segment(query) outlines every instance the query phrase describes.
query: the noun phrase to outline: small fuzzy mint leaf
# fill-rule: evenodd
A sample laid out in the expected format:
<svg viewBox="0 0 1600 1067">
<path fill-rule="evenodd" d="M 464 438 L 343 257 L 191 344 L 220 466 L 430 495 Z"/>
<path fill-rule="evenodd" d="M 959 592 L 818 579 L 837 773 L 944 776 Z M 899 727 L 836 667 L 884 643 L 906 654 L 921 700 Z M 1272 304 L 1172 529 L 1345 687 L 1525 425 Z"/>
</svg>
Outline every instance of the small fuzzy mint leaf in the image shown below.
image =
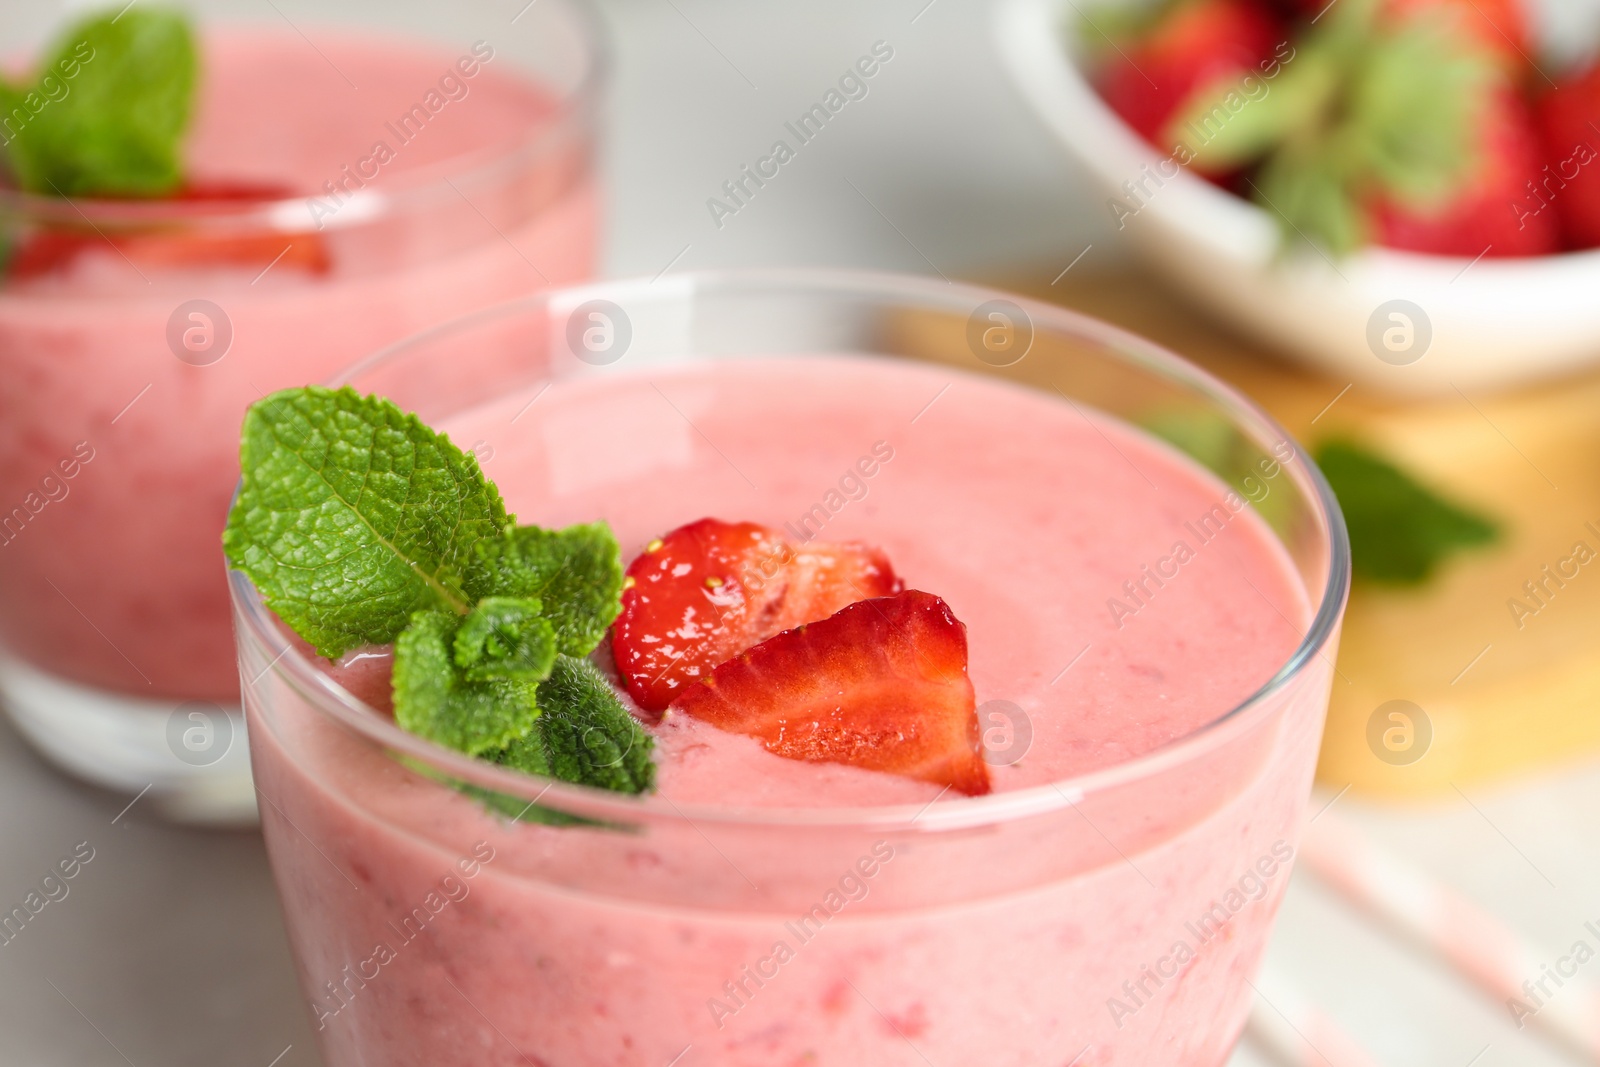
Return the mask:
<svg viewBox="0 0 1600 1067">
<path fill-rule="evenodd" d="M 540 714 L 536 683 L 499 677 L 473 682 L 460 675 L 454 654 L 454 641 L 463 623 L 462 617 L 446 612 L 425 611 L 417 613 L 395 643 L 393 674 L 394 711 L 397 723 L 408 731 L 471 756 L 501 749 L 531 731 Z"/>
<path fill-rule="evenodd" d="M 623 705 L 601 672 L 588 660 L 564 655 L 557 657 L 550 677 L 537 687 L 542 713 L 529 733 L 488 758 L 521 771 L 635 795 L 654 788 L 655 766 L 650 755 L 654 742 Z"/>
<path fill-rule="evenodd" d="M 549 826 L 566 827 L 579 826 L 602 827 L 608 825 L 598 821 L 568 814 L 535 801 L 530 801 L 518 796 L 490 790 L 468 784 L 457 784 L 457 788 L 467 795 L 478 799 L 490 810 L 519 822 Z"/>
<path fill-rule="evenodd" d="M 467 681 L 477 682 L 501 679 L 538 683 L 549 676 L 556 656 L 556 637 L 550 622 L 540 616 L 541 604 L 537 599 L 484 598 L 462 622 L 453 639 L 453 660 Z"/>
<path fill-rule="evenodd" d="M 559 651 L 568 656 L 584 656 L 597 647 L 620 612 L 620 596 L 624 574 L 619 547 L 609 527 L 603 521 L 551 531 L 532 526 L 515 527 L 502 537 L 478 543 L 476 564 L 466 583 L 469 591 L 479 596 L 534 597 L 541 601 L 545 615 L 555 628 Z"/>
<path fill-rule="evenodd" d="M 1330 440 L 1318 445 L 1315 457 L 1340 503 L 1349 532 L 1353 570 L 1357 576 L 1388 585 L 1417 585 L 1426 582 L 1448 556 L 1464 548 L 1489 544 L 1498 539 L 1499 529 L 1494 521 L 1442 499 L 1391 462 L 1350 441 Z"/>
<path fill-rule="evenodd" d="M 463 590 L 464 573 L 480 540 L 497 537 L 509 521 L 496 488 L 485 480 L 473 458 L 386 399 L 316 386 L 283 390 L 252 405 L 245 416 L 241 448 L 242 484 L 222 538 L 229 563 L 249 575 L 270 608 L 323 655 L 333 659 L 355 645 L 392 643 L 417 610 L 436 609 L 465 614 L 472 600 Z"/>
<path fill-rule="evenodd" d="M 40 67 L 35 85 L 12 91 L 28 118 L 12 135 L 4 151 L 14 178 L 23 189 L 47 195 L 82 196 L 155 196 L 170 192 L 182 182 L 181 138 L 191 118 L 198 65 L 194 36 L 187 19 L 176 11 L 138 6 L 91 16 L 68 29 Z"/>
</svg>

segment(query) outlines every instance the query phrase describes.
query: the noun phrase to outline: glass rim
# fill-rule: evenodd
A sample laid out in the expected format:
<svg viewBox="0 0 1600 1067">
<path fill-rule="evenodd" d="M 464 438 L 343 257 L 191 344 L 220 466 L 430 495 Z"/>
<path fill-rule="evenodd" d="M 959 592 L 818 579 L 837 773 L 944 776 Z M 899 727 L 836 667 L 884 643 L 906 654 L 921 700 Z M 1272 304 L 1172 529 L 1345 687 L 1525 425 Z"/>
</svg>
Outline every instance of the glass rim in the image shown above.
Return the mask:
<svg viewBox="0 0 1600 1067">
<path fill-rule="evenodd" d="M 1271 677 L 1240 702 L 1192 730 L 1130 759 L 1045 784 L 975 797 L 946 798 L 943 792 L 927 803 L 855 807 L 764 807 L 698 803 L 681 805 L 658 793 L 637 797 L 507 769 L 446 748 L 411 733 L 340 686 L 293 645 L 245 573 L 230 568 L 228 575 L 236 617 L 259 647 L 277 656 L 262 673 L 277 672 L 319 712 L 390 751 L 420 762 L 451 778 L 525 799 L 550 801 L 557 809 L 617 825 L 660 821 L 770 827 L 937 831 L 990 825 L 1076 806 L 1089 795 L 1146 778 L 1204 755 L 1208 744 L 1267 705 L 1325 651 L 1339 626 L 1351 579 L 1348 535 L 1336 497 L 1308 451 L 1265 411 L 1233 387 L 1155 342 L 1077 311 L 992 288 L 891 272 L 801 268 L 684 272 L 667 289 L 648 277 L 608 280 L 548 289 L 441 323 L 359 360 L 326 383 L 337 388 L 422 344 L 502 319 L 597 298 L 685 299 L 697 293 L 777 290 L 867 294 L 879 300 L 967 310 L 996 297 L 1017 303 L 1030 316 L 1037 335 L 1040 325 L 1097 344 L 1119 361 L 1136 364 L 1193 389 L 1220 407 L 1234 426 L 1250 425 L 1294 444 L 1308 502 L 1315 504 L 1318 537 L 1329 551 L 1326 584 L 1304 637 Z"/>
<path fill-rule="evenodd" d="M 132 227 L 168 224 L 295 233 L 315 232 L 359 224 L 423 206 L 432 198 L 455 192 L 453 181 L 478 181 L 526 164 L 559 146 L 574 125 L 581 125 L 596 109 L 613 71 L 613 46 L 607 26 L 593 0 L 557 0 L 573 19 L 586 53 L 584 71 L 572 87 L 555 95 L 555 114 L 505 146 L 465 152 L 423 167 L 410 176 L 402 172 L 391 186 L 378 190 L 362 209 L 336 213 L 321 224 L 309 207 L 321 194 L 224 201 L 190 201 L 173 199 L 54 196 L 0 186 L 0 216 L 49 225 Z"/>
</svg>

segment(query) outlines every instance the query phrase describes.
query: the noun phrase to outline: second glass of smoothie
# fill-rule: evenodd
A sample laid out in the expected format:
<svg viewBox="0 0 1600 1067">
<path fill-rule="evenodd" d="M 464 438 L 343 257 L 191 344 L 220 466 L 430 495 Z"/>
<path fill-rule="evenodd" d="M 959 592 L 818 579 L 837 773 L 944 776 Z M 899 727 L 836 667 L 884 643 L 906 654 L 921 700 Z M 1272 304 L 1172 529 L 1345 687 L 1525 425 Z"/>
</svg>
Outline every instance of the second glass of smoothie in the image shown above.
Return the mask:
<svg viewBox="0 0 1600 1067">
<path fill-rule="evenodd" d="M 218 531 L 237 477 L 238 422 L 246 405 L 277 388 L 323 380 L 356 357 L 450 317 L 547 286 L 590 278 L 596 265 L 598 212 L 593 152 L 604 63 L 591 13 L 578 2 L 546 0 L 512 20 L 500 4 L 452 3 L 446 16 L 424 4 L 386 5 L 379 24 L 330 23 L 316 5 L 288 4 L 262 25 L 199 18 L 200 83 L 185 150 L 187 184 L 243 193 L 211 202 L 80 200 L 0 192 L 0 225 L 14 252 L 0 281 L 0 698 L 23 733 L 55 762 L 99 784 L 134 793 L 148 788 L 155 803 L 179 818 L 231 821 L 255 816 Z"/>
<path fill-rule="evenodd" d="M 263 827 L 309 1011 L 327 1064 L 774 1067 L 942 1064 L 1221 1067 L 1249 1012 L 1249 983 L 1286 887 L 1316 755 L 1349 571 L 1338 508 L 1307 455 L 1254 406 L 1177 358 L 1093 320 L 1003 294 L 896 276 L 786 273 L 669 278 L 558 291 L 463 319 L 367 361 L 345 379 L 359 391 L 383 394 L 474 451 L 520 521 L 552 526 L 605 519 L 628 560 L 667 530 L 704 517 L 759 522 L 794 540 L 862 541 L 882 548 L 909 586 L 939 594 L 965 624 L 992 795 L 964 798 L 908 777 L 780 758 L 753 741 L 681 717 L 653 727 L 659 791 L 637 799 L 532 777 L 450 753 L 400 730 L 386 712 L 387 662 L 380 650 L 335 666 L 308 654 L 237 572 L 231 580 Z"/>
</svg>

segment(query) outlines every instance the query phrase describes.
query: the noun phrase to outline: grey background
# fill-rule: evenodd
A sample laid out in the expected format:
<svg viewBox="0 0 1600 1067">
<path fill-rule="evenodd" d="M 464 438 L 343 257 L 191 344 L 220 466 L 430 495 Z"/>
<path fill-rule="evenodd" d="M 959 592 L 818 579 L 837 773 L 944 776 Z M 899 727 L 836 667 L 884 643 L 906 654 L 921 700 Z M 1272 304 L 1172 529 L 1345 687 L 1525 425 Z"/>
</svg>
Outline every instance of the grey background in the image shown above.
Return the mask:
<svg viewBox="0 0 1600 1067">
<path fill-rule="evenodd" d="M 1048 142 L 1006 84 L 989 40 L 988 6 L 976 0 L 818 0 L 789 4 L 719 0 L 612 0 L 604 5 L 616 35 L 618 70 L 607 170 L 610 199 L 606 265 L 612 275 L 749 265 L 828 263 L 970 277 L 1031 266 L 1047 280 L 1092 244 L 1079 269 L 1105 269 L 1125 256 L 1077 170 Z M 249 833 L 189 831 L 164 825 L 143 805 L 80 786 L 41 766 L 7 726 L 0 725 L 0 903 L 9 909 L 81 840 L 96 849 L 64 900 L 50 905 L 0 955 L 0 1067 L 218 1067 L 308 1067 L 318 1062 L 294 981 L 260 839 Z M 1378 1055 L 1380 1062 L 1428 1067 L 1533 1067 L 1577 1062 L 1510 1024 L 1507 1012 L 1297 874 L 1271 952 L 1271 962 Z M 1591 832 L 1600 804 L 1600 769 L 1590 763 L 1541 780 L 1473 792 L 1473 799 L 1390 811 L 1340 798 L 1337 809 L 1383 841 L 1550 946 L 1570 945 L 1584 918 L 1600 918 L 1600 849 Z M 880 38 L 896 49 L 863 100 L 853 102 L 739 214 L 716 227 L 704 202 Z M 62 16 L 59 8 L 16 6 L 0 13 L 7 52 Z M 1233 1067 L 1267 1062 L 1246 1046 Z"/>
</svg>

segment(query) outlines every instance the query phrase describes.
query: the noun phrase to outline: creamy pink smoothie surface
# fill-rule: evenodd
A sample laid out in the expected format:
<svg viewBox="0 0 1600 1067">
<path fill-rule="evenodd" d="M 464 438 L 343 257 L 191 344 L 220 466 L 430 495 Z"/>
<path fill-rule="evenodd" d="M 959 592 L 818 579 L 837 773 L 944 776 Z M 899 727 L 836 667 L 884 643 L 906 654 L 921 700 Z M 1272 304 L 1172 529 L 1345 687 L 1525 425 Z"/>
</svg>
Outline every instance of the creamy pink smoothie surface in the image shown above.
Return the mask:
<svg viewBox="0 0 1600 1067">
<path fill-rule="evenodd" d="M 592 274 L 596 249 L 596 199 L 586 145 L 572 140 L 536 157 L 521 150 L 564 117 L 552 92 L 522 77 L 511 59 L 488 51 L 316 31 L 316 47 L 288 28 L 259 27 L 204 35 L 196 116 L 184 146 L 189 178 L 195 182 L 281 185 L 332 209 L 321 216 L 328 269 L 320 275 L 295 266 L 299 254 L 224 265 L 135 264 L 99 241 L 60 268 L 36 277 L 0 280 L 0 645 L 37 668 L 91 686 L 150 698 L 237 699 L 237 682 L 219 536 L 237 474 L 238 429 L 245 406 L 277 388 L 319 381 L 386 344 L 481 306 Z M 168 335 L 180 305 L 197 298 L 219 306 L 233 333 L 226 355 L 203 367 L 177 358 Z M 281 210 L 287 225 L 305 230 L 311 209 L 294 202 Z M 314 238 L 287 232 L 283 246 Z M 358 190 L 347 175 L 369 174 Z"/>
<path fill-rule="evenodd" d="M 729 362 L 718 367 L 555 384 L 513 425 L 530 396 L 514 396 L 442 426 L 457 442 L 487 442 L 483 467 L 521 521 L 551 526 L 604 519 L 616 533 L 626 562 L 667 530 L 702 517 L 762 523 L 796 540 L 861 541 L 883 548 L 906 585 L 942 596 L 967 628 L 970 672 L 979 704 L 1004 700 L 1025 709 L 1034 737 L 1021 760 L 992 769 L 997 791 L 1040 785 L 1127 760 L 1190 732 L 1241 702 L 1269 679 L 1299 642 L 1310 616 L 1305 594 L 1277 540 L 1251 510 L 1229 511 L 1226 487 L 1155 440 L 1032 391 L 1000 382 L 882 360 L 815 358 Z M 679 719 L 656 732 L 664 749 L 662 792 L 678 801 L 808 806 L 932 798 L 940 787 L 877 773 L 825 770 L 765 753 L 757 743 Z M 1170 578 L 1146 577 L 1163 559 Z"/>
<path fill-rule="evenodd" d="M 337 725 L 269 671 L 245 694 L 265 831 L 321 1049 L 329 1064 L 492 1064 L 763 1067 L 1055 1067 L 1120 1064 L 1220 1067 L 1248 1011 L 1248 984 L 1285 884 L 1327 697 L 1327 663 L 1317 659 L 1259 706 L 1212 729 L 1204 752 L 1125 780 L 1076 785 L 1217 720 L 1268 682 L 1300 642 L 1311 617 L 1307 593 L 1270 530 L 1208 473 L 1142 432 L 1038 392 L 930 366 L 862 358 L 737 360 L 591 377 L 509 396 L 440 426 L 475 449 L 520 521 L 551 525 L 606 519 L 629 557 L 662 532 L 706 515 L 883 547 L 908 586 L 942 595 L 966 626 L 978 703 L 1007 700 L 1024 710 L 1033 736 L 1023 759 L 993 768 L 996 797 L 952 800 L 926 784 L 849 767 L 783 760 L 748 739 L 689 721 L 654 727 L 662 811 L 631 828 L 553 827 L 507 821 Z M 897 820 L 841 814 L 837 825 L 807 828 L 762 819 L 771 808 L 885 808 L 905 805 Z M 331 669 L 357 692 L 383 678 L 383 661 Z M 264 670 L 275 651 L 245 645 L 244 671 Z M 984 818 L 1014 799 L 1030 807 Z M 942 821 L 970 810 L 965 829 Z M 1280 469 L 1269 492 L 1290 491 Z"/>
</svg>

